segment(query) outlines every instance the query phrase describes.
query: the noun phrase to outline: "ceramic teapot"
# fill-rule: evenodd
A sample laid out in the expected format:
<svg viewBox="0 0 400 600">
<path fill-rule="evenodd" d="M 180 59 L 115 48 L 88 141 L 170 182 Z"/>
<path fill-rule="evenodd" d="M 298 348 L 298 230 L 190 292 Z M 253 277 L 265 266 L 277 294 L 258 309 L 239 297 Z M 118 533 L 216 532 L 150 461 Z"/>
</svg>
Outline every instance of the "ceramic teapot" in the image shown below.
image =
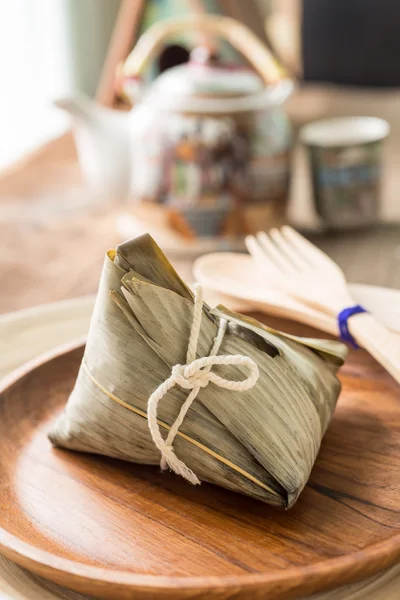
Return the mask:
<svg viewBox="0 0 400 600">
<path fill-rule="evenodd" d="M 248 233 L 280 224 L 284 218 L 287 202 L 290 170 L 289 157 L 292 142 L 290 123 L 281 106 L 293 90 L 293 84 L 260 40 L 243 25 L 230 18 L 211 15 L 175 18 L 155 24 L 142 36 L 118 73 L 124 94 L 129 96 L 133 108 L 128 113 L 97 106 L 86 98 L 59 101 L 58 105 L 75 114 L 77 125 L 75 134 L 81 165 L 94 187 L 112 196 L 130 196 L 129 214 L 143 222 L 174 234 L 177 241 L 195 242 L 206 239 L 224 247 Z M 194 48 L 188 63 L 170 69 L 161 74 L 146 88 L 141 79 L 151 61 L 169 37 L 191 30 L 199 30 L 225 39 L 245 56 L 251 67 L 227 64 L 205 48 Z"/>
</svg>

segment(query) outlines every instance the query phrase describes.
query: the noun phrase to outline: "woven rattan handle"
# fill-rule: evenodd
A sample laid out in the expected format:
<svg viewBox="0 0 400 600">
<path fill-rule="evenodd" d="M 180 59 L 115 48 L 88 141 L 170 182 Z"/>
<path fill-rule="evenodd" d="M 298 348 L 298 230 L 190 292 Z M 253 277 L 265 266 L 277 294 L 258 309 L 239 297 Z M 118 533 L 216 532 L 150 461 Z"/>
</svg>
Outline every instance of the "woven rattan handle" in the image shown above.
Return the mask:
<svg viewBox="0 0 400 600">
<path fill-rule="evenodd" d="M 131 77 L 136 77 L 143 71 L 151 59 L 157 52 L 168 37 L 192 30 L 197 30 L 222 37 L 245 56 L 268 85 L 276 82 L 287 76 L 285 72 L 265 46 L 248 28 L 231 18 L 212 15 L 194 15 L 178 18 L 173 18 L 157 23 L 147 30 L 141 37 L 133 50 L 126 60 L 122 70 L 124 76 Z"/>
</svg>

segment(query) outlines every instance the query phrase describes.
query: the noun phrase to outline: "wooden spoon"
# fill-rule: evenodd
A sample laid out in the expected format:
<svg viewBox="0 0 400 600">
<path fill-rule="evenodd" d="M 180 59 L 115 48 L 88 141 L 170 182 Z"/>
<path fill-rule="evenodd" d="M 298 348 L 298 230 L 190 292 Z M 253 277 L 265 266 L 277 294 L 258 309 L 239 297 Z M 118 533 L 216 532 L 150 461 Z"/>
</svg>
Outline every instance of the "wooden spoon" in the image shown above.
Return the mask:
<svg viewBox="0 0 400 600">
<path fill-rule="evenodd" d="M 221 253 L 217 252 L 201 256 L 194 262 L 193 273 L 196 280 L 206 288 L 213 290 L 224 297 L 230 297 L 240 300 L 243 305 L 250 305 L 255 309 L 279 317 L 284 317 L 311 325 L 333 335 L 338 335 L 338 327 L 335 319 L 326 314 L 305 306 L 283 293 L 273 290 L 269 282 L 248 254 L 229 252 Z M 391 329 L 400 332 L 400 311 L 393 310 L 396 304 L 400 307 L 400 294 L 395 290 L 350 284 L 350 288 L 355 298 L 361 302 L 383 323 Z"/>
</svg>

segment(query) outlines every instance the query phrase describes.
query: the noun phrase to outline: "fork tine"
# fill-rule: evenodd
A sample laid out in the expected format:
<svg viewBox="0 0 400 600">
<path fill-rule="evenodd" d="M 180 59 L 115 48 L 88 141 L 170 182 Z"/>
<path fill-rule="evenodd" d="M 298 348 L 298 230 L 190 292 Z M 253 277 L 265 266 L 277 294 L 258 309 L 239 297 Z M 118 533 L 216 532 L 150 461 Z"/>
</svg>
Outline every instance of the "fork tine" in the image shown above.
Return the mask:
<svg viewBox="0 0 400 600">
<path fill-rule="evenodd" d="M 268 256 L 274 260 L 274 261 L 282 271 L 282 269 L 286 272 L 292 272 L 296 270 L 295 267 L 288 256 L 282 253 L 278 246 L 271 238 L 271 237 L 264 232 L 258 232 L 256 236 L 258 241 L 260 245 Z"/>
<path fill-rule="evenodd" d="M 274 272 L 279 274 L 279 269 L 276 264 L 271 258 L 270 256 L 266 254 L 263 248 L 256 239 L 254 235 L 250 235 L 245 237 L 245 243 L 248 251 L 254 260 L 255 259 L 263 268 L 267 268 Z"/>
<path fill-rule="evenodd" d="M 302 270 L 311 268 L 310 262 L 301 252 L 300 254 L 298 250 L 291 242 L 282 232 L 282 229 L 273 228 L 269 231 L 269 235 L 281 251 L 293 264 L 298 269 Z"/>
<path fill-rule="evenodd" d="M 333 262 L 327 255 L 294 229 L 289 226 L 283 226 L 282 231 L 284 234 L 290 241 L 300 254 L 301 253 L 312 265 L 317 266 L 329 262 Z"/>
</svg>

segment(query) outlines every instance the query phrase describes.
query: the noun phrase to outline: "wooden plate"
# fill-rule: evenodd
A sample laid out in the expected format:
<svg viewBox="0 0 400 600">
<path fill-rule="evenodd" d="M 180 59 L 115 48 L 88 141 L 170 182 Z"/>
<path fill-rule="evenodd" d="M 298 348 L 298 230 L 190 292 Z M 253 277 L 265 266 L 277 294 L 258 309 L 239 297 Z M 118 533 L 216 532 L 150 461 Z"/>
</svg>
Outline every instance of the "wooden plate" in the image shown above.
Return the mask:
<svg viewBox="0 0 400 600">
<path fill-rule="evenodd" d="M 52 449 L 46 435 L 52 421 L 63 407 L 75 380 L 83 349 L 79 347 L 59 352 L 15 373 L 0 389 L 0 547 L 2 552 L 23 566 L 72 589 L 108 599 L 153 598 L 277 599 L 299 597 L 363 579 L 395 564 L 400 558 L 400 397 L 398 385 L 363 351 L 354 351 L 341 373 L 343 391 L 333 420 L 326 435 L 309 483 L 295 507 L 287 513 L 276 511 L 263 504 L 207 484 L 194 488 L 173 474 L 162 474 L 155 468 L 139 466 L 99 457 Z M 312 330 L 296 324 L 274 320 L 273 326 L 307 335 L 316 334 Z"/>
</svg>

